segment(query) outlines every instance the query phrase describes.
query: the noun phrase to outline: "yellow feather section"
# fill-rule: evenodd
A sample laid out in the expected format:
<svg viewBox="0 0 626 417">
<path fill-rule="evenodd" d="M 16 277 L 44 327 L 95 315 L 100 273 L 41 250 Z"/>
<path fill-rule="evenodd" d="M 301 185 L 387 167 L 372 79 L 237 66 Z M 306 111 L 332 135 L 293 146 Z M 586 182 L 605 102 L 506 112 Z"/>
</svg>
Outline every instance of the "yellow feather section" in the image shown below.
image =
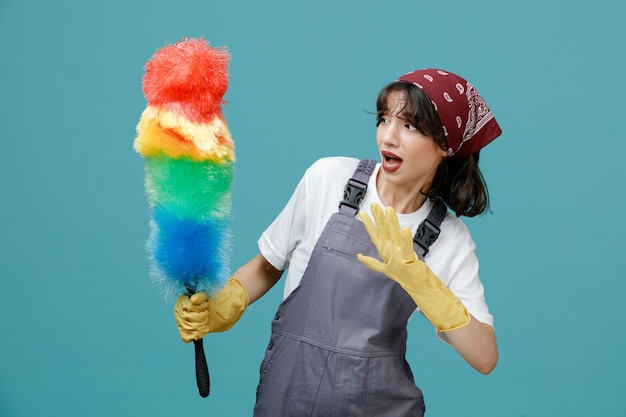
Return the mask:
<svg viewBox="0 0 626 417">
<path fill-rule="evenodd" d="M 144 157 L 156 156 L 163 153 L 173 158 L 187 157 L 197 161 L 208 161 L 221 162 L 235 160 L 234 145 L 231 134 L 225 121 L 218 117 L 207 123 L 194 123 L 176 113 L 151 106 L 148 106 L 144 111 L 137 126 L 137 136 L 134 143 L 134 149 Z"/>
</svg>

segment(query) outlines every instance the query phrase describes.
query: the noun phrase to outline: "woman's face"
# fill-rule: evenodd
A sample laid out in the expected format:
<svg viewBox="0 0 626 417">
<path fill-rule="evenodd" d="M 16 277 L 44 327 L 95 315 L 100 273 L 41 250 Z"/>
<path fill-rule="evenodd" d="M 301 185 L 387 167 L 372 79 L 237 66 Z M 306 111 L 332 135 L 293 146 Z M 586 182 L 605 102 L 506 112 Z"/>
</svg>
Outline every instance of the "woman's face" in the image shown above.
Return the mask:
<svg viewBox="0 0 626 417">
<path fill-rule="evenodd" d="M 415 187 L 419 186 L 419 190 L 428 190 L 433 180 L 438 166 L 447 153 L 436 144 L 432 138 L 421 133 L 408 121 L 404 117 L 402 113 L 405 102 L 404 93 L 395 91 L 387 97 L 387 111 L 380 120 L 376 133 L 377 143 L 381 157 L 382 167 L 381 173 L 386 182 L 396 185 Z"/>
</svg>

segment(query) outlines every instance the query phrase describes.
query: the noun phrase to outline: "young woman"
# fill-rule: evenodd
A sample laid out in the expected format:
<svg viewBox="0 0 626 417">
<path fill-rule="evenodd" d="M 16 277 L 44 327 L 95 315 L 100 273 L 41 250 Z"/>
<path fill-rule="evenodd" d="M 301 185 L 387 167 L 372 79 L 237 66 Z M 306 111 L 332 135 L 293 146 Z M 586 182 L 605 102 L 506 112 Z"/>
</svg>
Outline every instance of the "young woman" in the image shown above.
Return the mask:
<svg viewBox="0 0 626 417">
<path fill-rule="evenodd" d="M 236 271 L 224 290 L 213 300 L 202 293 L 179 297 L 174 311 L 182 339 L 186 342 L 203 337 L 206 333 L 231 329 L 248 305 L 268 291 L 287 270 L 283 300 L 272 323 L 272 333 L 261 371 L 254 416 L 423 416 L 425 409 L 423 398 L 405 359 L 407 320 L 417 309 L 432 323 L 440 339 L 453 345 L 463 358 L 478 371 L 487 375 L 495 367 L 498 355 L 492 317 L 485 302 L 473 240 L 458 216 L 475 216 L 488 209 L 489 201 L 486 186 L 478 166 L 479 150 L 502 133 L 485 101 L 467 81 L 452 73 L 430 68 L 408 73 L 383 88 L 377 100 L 377 141 L 381 163 L 340 157 L 320 159 L 308 169 L 282 212 L 258 240 L 260 253 Z"/>
</svg>

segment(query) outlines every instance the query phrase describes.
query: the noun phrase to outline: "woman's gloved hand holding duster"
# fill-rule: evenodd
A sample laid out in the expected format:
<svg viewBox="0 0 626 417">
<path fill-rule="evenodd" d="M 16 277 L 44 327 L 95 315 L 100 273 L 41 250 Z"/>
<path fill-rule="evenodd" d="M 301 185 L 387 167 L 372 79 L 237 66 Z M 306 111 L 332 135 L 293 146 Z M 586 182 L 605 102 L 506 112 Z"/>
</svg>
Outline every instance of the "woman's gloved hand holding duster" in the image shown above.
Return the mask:
<svg viewBox="0 0 626 417">
<path fill-rule="evenodd" d="M 210 332 L 221 332 L 231 329 L 243 314 L 249 303 L 248 293 L 240 281 L 233 277 L 221 291 L 214 298 L 210 298 L 206 292 L 197 292 L 190 297 L 186 295 L 179 296 L 174 307 L 174 313 L 178 329 L 182 340 L 186 343 L 201 339 Z"/>
<path fill-rule="evenodd" d="M 362 211 L 358 214 L 377 249 L 381 258 L 382 262 L 377 259 L 359 254 L 358 259 L 365 265 L 373 270 L 383 273 L 403 287 L 430 322 L 441 332 L 457 329 L 470 323 L 470 315 L 462 303 L 443 283 L 431 270 L 426 264 L 419 259 L 413 248 L 413 237 L 409 229 L 401 230 L 397 216 L 393 208 L 387 207 L 385 213 L 378 204 L 372 204 L 371 209 L 374 220 Z"/>
</svg>

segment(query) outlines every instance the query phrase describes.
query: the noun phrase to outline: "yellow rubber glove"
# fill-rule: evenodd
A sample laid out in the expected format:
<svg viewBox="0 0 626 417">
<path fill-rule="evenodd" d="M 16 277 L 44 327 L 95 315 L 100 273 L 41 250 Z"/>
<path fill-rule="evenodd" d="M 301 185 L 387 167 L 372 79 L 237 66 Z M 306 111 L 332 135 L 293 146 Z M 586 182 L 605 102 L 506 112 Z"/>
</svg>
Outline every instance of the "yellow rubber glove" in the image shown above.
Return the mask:
<svg viewBox="0 0 626 417">
<path fill-rule="evenodd" d="M 249 303 L 248 293 L 240 281 L 233 277 L 219 293 L 215 298 L 209 298 L 206 292 L 197 292 L 190 297 L 186 295 L 179 296 L 174 307 L 174 313 L 178 329 L 182 340 L 186 343 L 200 339 L 210 332 L 221 332 L 231 329 L 240 318 L 247 307 Z"/>
<path fill-rule="evenodd" d="M 360 211 L 359 215 L 365 227 L 378 251 L 383 263 L 377 259 L 360 254 L 356 255 L 362 263 L 373 270 L 383 273 L 403 287 L 430 322 L 441 332 L 457 329 L 469 324 L 470 318 L 469 313 L 461 302 L 443 283 L 431 270 L 426 264 L 419 259 L 413 248 L 413 237 L 411 231 L 407 228 L 401 230 L 397 216 L 392 207 L 387 207 L 384 213 L 379 205 L 374 203 L 371 208 L 374 221 L 364 212 Z"/>
</svg>

